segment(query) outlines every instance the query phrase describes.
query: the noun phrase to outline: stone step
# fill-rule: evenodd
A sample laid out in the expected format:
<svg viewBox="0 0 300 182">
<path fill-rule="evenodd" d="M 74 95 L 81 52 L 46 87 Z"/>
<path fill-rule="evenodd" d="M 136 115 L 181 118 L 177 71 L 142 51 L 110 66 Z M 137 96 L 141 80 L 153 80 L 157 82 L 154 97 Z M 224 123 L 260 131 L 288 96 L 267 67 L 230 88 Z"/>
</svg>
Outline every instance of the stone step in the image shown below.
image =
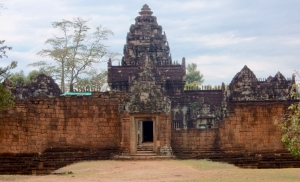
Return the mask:
<svg viewBox="0 0 300 182">
<path fill-rule="evenodd" d="M 153 151 L 153 144 L 149 145 L 141 145 L 137 146 L 137 150 L 140 151 Z"/>
<path fill-rule="evenodd" d="M 153 147 L 153 143 L 142 143 L 137 145 L 138 147 L 141 146 L 149 146 Z"/>
<path fill-rule="evenodd" d="M 153 150 L 151 150 L 141 151 L 137 150 L 138 153 L 154 153 Z"/>
<path fill-rule="evenodd" d="M 146 151 L 148 152 L 138 152 L 134 154 L 131 154 L 131 156 L 157 156 L 157 154 L 152 151 L 153 152 L 148 151 L 150 152 Z"/>
<path fill-rule="evenodd" d="M 155 155 L 157 154 L 153 155 L 140 155 L 133 154 L 129 155 L 116 155 L 112 157 L 112 159 L 117 160 L 164 160 L 173 159 L 176 157 L 174 156 L 165 156 Z"/>
<path fill-rule="evenodd" d="M 139 149 L 138 147 L 137 151 L 153 151 L 153 148 L 147 148 L 145 149 L 146 148 Z"/>
<path fill-rule="evenodd" d="M 153 148 L 153 146 L 143 145 L 139 145 L 141 146 L 137 146 L 137 148 Z"/>
</svg>

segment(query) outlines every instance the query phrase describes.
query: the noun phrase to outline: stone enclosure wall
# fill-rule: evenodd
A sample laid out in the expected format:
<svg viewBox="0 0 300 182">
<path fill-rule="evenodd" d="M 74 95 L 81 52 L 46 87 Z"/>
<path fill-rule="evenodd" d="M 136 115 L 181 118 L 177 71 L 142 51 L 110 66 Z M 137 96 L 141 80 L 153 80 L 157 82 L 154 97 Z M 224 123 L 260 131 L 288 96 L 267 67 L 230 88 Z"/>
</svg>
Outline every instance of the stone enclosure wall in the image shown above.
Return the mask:
<svg viewBox="0 0 300 182">
<path fill-rule="evenodd" d="M 9 169 L 9 159 L 13 159 L 32 166 L 33 158 L 37 158 L 36 168 L 44 169 L 39 162 L 47 160 L 47 153 L 52 155 L 53 159 L 58 158 L 63 165 L 78 160 L 83 160 L 109 158 L 110 153 L 118 151 L 119 146 L 120 124 L 118 116 L 118 104 L 124 95 L 123 93 L 93 93 L 93 96 L 75 97 L 38 98 L 30 100 L 24 100 L 17 103 L 14 109 L 2 114 L 0 122 L 0 157 L 1 167 L 0 171 Z M 61 166 L 54 163 L 51 164 L 51 158 L 47 167 L 52 169 Z M 30 171 L 25 171 L 21 173 L 30 173 Z M 2 165 L 7 164 L 8 166 Z"/>
<path fill-rule="evenodd" d="M 172 145 L 175 155 L 182 158 L 209 158 L 214 160 L 230 162 L 240 166 L 249 167 L 256 167 L 260 168 L 271 167 L 300 167 L 300 161 L 293 158 L 285 148 L 281 141 L 281 136 L 282 134 L 279 129 L 274 123 L 275 119 L 283 114 L 291 103 L 289 102 L 237 102 L 235 103 L 230 103 L 230 111 L 228 116 L 222 122 L 221 120 L 218 128 L 202 130 L 196 129 L 177 129 L 172 131 Z"/>
<path fill-rule="evenodd" d="M 121 92 L 109 92 L 105 93 L 95 93 L 90 97 L 75 97 L 39 98 L 18 102 L 14 109 L 2 114 L 0 122 L 0 173 L 43 174 L 76 161 L 86 160 L 109 159 L 111 154 L 121 152 L 130 152 L 130 114 L 119 114 L 118 109 L 119 103 L 125 99 L 125 94 Z M 230 111 L 227 117 L 219 123 L 219 128 L 205 129 L 171 129 L 171 122 L 163 122 L 158 126 L 157 138 L 161 146 L 170 146 L 164 141 L 170 141 L 168 137 L 171 131 L 171 145 L 174 155 L 179 158 L 208 158 L 214 160 L 230 162 L 240 166 L 264 168 L 269 167 L 300 167 L 300 161 L 293 158 L 287 151 L 281 141 L 281 134 L 274 122 L 275 118 L 285 112 L 291 102 L 230 102 Z M 169 115 L 157 114 L 158 121 L 171 120 Z"/>
</svg>

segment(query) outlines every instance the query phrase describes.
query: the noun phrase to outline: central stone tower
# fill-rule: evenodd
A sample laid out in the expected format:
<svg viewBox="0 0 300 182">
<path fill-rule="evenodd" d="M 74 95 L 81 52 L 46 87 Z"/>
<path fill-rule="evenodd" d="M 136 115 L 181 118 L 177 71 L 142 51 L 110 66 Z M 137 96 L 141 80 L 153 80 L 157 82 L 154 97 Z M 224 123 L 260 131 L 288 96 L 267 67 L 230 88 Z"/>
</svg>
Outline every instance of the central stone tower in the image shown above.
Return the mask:
<svg viewBox="0 0 300 182">
<path fill-rule="evenodd" d="M 145 4 L 139 13 L 141 15 L 135 18 L 135 24 L 131 25 L 129 33 L 127 34 L 126 43 L 123 52 L 124 54 L 120 66 L 112 66 L 111 60 L 108 63 L 108 83 L 112 90 L 130 92 L 129 85 L 130 87 L 130 77 L 145 69 L 151 69 L 156 73 L 152 75 L 156 78 L 155 81 L 158 82 L 164 80 L 164 81 L 160 83 L 165 89 L 167 96 L 176 95 L 182 95 L 185 82 L 185 59 L 182 60 L 182 65 L 179 65 L 177 61 L 173 63 L 166 35 L 163 31 L 162 26 L 158 25 L 156 16 L 152 16 L 153 13 L 147 4 Z"/>
<path fill-rule="evenodd" d="M 139 14 L 141 15 L 135 18 L 135 24 L 130 26 L 130 31 L 127 35 L 126 45 L 124 47 L 124 56 L 122 59 L 122 66 L 131 65 L 135 66 L 140 64 L 140 57 L 145 53 L 149 53 L 151 59 L 154 65 L 172 65 L 172 59 L 170 55 L 170 50 L 165 33 L 163 33 L 162 28 L 157 22 L 156 16 L 152 16 L 152 12 L 148 5 L 144 5 Z"/>
<path fill-rule="evenodd" d="M 135 24 L 131 25 L 129 33 L 127 34 L 126 43 L 124 47 L 124 54 L 120 66 L 113 66 L 110 60 L 108 63 L 108 83 L 112 90 L 117 91 L 122 91 L 126 93 L 128 99 L 124 100 L 119 106 L 119 112 L 122 113 L 121 120 L 121 147 L 124 153 L 134 154 L 145 150 L 149 150 L 155 153 L 170 155 L 172 154 L 171 143 L 171 104 L 170 95 L 174 95 L 177 92 L 182 94 L 185 81 L 185 64 L 181 65 L 173 63 L 171 58 L 170 51 L 165 33 L 163 33 L 162 27 L 158 25 L 156 17 L 152 16 L 152 12 L 148 5 L 144 5 L 139 16 L 135 18 Z"/>
</svg>

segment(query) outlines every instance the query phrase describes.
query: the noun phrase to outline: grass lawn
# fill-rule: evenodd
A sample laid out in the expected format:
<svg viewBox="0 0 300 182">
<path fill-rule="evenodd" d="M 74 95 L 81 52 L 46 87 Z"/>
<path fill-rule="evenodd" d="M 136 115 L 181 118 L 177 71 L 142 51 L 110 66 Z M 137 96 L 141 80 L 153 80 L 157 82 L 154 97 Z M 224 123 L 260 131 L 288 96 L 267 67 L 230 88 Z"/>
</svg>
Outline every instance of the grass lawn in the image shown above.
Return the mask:
<svg viewBox="0 0 300 182">
<path fill-rule="evenodd" d="M 203 178 L 199 178 L 194 180 L 184 180 L 192 182 L 201 180 L 206 179 L 203 181 L 211 181 L 234 182 L 246 181 L 253 182 L 293 182 L 300 181 L 300 168 L 295 168 L 273 169 L 247 169 L 239 168 L 233 165 L 224 163 L 214 162 L 209 161 L 205 160 L 183 160 L 179 161 L 169 161 L 175 164 L 182 165 L 187 165 L 192 166 L 197 169 L 203 174 Z"/>
</svg>

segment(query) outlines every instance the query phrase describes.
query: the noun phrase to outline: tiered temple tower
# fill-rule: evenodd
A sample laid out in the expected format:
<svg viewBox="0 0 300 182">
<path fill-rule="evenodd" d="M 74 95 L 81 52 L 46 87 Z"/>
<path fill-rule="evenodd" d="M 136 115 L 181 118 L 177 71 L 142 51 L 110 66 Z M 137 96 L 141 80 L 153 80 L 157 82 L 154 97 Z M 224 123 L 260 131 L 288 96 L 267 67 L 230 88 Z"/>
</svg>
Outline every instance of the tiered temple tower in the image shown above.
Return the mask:
<svg viewBox="0 0 300 182">
<path fill-rule="evenodd" d="M 170 50 L 165 33 L 163 33 L 162 26 L 158 25 L 156 17 L 152 16 L 152 12 L 148 5 L 144 5 L 140 13 L 139 11 L 140 16 L 136 17 L 135 24 L 130 26 L 130 31 L 127 35 L 126 44 L 124 47 L 124 56 L 122 59 L 122 66 L 131 65 L 140 65 L 140 56 L 144 53 L 149 53 L 151 59 L 155 65 L 172 65 L 172 59 L 170 55 Z"/>
<path fill-rule="evenodd" d="M 124 54 L 120 66 L 113 66 L 110 60 L 108 63 L 108 83 L 112 90 L 119 91 L 124 91 L 128 93 L 130 98 L 129 102 L 120 105 L 120 111 L 126 113 L 148 113 L 171 112 L 172 124 L 172 128 L 199 127 L 217 127 L 217 123 L 221 118 L 221 108 L 223 96 L 222 90 L 210 90 L 184 91 L 186 75 L 185 58 L 182 58 L 182 63 L 181 65 L 172 61 L 170 50 L 165 33 L 163 31 L 162 26 L 158 25 L 156 17 L 151 15 L 154 14 L 148 6 L 144 4 L 139 16 L 135 18 L 135 24 L 131 25 L 124 48 Z M 200 117 L 198 113 L 205 111 Z M 191 109 L 191 103 L 194 106 Z M 168 107 L 171 103 L 171 108 Z"/>
<path fill-rule="evenodd" d="M 156 71 L 156 77 L 160 77 L 165 79 L 163 87 L 166 89 L 167 95 L 182 95 L 185 83 L 185 60 L 183 57 L 182 65 L 173 62 L 171 57 L 170 50 L 165 33 L 163 31 L 162 26 L 158 25 L 156 16 L 152 16 L 153 13 L 146 3 L 139 13 L 141 15 L 135 18 L 135 24 L 131 25 L 129 33 L 127 34 L 126 43 L 124 46 L 124 54 L 120 66 L 112 66 L 111 60 L 108 63 L 108 83 L 112 90 L 116 90 L 130 92 L 129 85 L 129 81 L 131 76 L 136 74 L 146 67 L 148 66 L 142 63 L 145 58 L 149 59 L 149 63 Z"/>
</svg>

